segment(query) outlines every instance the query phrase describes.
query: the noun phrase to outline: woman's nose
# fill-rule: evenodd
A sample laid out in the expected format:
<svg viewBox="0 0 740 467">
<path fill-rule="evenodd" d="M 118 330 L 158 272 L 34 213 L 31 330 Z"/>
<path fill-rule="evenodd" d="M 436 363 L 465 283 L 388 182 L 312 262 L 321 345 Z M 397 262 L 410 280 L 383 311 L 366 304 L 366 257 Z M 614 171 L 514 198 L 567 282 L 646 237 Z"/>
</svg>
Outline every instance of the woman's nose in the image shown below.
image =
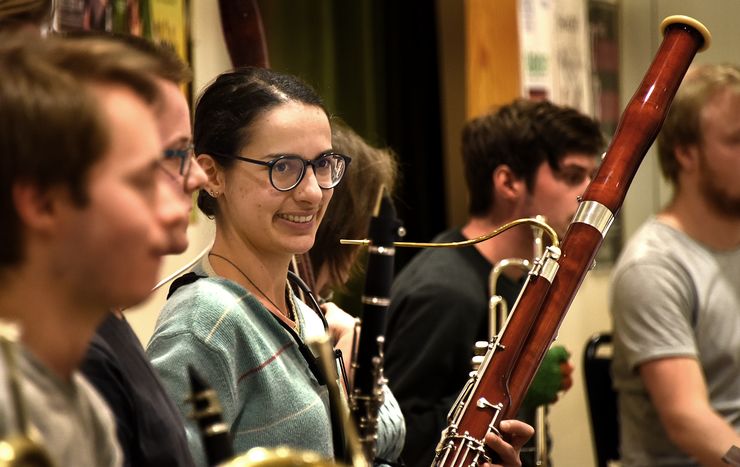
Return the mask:
<svg viewBox="0 0 740 467">
<path fill-rule="evenodd" d="M 298 198 L 302 198 L 314 202 L 320 201 L 323 196 L 323 190 L 320 188 L 313 166 L 308 166 L 302 180 L 294 190 Z"/>
</svg>

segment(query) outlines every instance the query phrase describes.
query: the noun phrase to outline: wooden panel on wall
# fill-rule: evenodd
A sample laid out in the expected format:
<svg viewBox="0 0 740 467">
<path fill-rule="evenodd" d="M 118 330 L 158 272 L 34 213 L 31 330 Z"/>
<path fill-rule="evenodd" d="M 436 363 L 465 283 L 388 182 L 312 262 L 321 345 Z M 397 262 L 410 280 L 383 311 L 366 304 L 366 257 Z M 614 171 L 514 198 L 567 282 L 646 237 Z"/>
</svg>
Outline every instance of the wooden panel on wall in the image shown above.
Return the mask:
<svg viewBox="0 0 740 467">
<path fill-rule="evenodd" d="M 463 125 L 466 117 L 465 110 L 465 33 L 464 4 L 458 0 L 437 0 L 439 34 L 439 49 L 442 108 L 442 121 L 444 152 L 444 176 L 445 182 L 447 226 L 458 226 L 464 224 L 467 218 L 467 192 L 464 179 L 460 144 Z"/>
<path fill-rule="evenodd" d="M 487 112 L 491 107 L 507 103 L 520 95 L 520 68 L 519 45 L 517 25 L 517 0 L 467 0 L 465 13 L 466 47 L 466 117 L 470 118 Z"/>
</svg>

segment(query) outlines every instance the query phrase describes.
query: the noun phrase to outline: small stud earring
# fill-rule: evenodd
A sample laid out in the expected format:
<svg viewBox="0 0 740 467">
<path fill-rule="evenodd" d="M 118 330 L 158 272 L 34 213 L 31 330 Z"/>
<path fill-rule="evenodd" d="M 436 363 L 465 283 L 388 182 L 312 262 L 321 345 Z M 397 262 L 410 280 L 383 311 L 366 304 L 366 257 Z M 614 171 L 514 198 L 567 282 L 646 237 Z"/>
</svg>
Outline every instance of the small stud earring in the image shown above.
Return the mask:
<svg viewBox="0 0 740 467">
<path fill-rule="evenodd" d="M 219 194 L 219 192 L 215 191 L 211 191 L 210 194 L 213 198 L 217 198 Z"/>
</svg>

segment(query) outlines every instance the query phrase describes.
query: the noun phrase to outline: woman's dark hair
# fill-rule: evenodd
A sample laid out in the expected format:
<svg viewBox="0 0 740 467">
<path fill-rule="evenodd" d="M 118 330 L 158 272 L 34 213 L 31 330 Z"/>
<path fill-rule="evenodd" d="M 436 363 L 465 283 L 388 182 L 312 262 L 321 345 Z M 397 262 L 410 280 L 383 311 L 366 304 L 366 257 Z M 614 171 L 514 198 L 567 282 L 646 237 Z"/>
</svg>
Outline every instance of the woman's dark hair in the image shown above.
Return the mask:
<svg viewBox="0 0 740 467">
<path fill-rule="evenodd" d="M 249 142 L 251 126 L 257 118 L 281 104 L 288 102 L 296 102 L 321 108 L 326 114 L 326 109 L 317 93 L 307 84 L 297 77 L 268 69 L 252 67 L 243 67 L 221 74 L 202 92 L 197 101 L 194 118 L 194 144 L 195 154 L 211 154 L 220 166 L 228 168 L 234 164 L 234 160 L 213 156 L 220 154 L 235 155 Z M 203 189 L 198 194 L 197 204 L 201 211 L 212 218 L 217 212 L 217 201 Z"/>
</svg>

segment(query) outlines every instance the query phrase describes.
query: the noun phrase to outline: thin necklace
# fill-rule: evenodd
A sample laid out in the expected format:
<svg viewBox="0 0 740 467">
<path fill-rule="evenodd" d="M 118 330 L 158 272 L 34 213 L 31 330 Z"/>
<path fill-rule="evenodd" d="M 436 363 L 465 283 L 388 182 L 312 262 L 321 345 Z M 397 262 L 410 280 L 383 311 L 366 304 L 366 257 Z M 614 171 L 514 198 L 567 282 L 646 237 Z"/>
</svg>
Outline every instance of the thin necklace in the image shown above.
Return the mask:
<svg viewBox="0 0 740 467">
<path fill-rule="evenodd" d="M 270 304 L 272 304 L 277 311 L 288 319 L 297 323 L 294 313 L 292 313 L 292 308 L 289 303 L 287 307 L 289 315 L 287 316 L 283 314 L 278 306 L 263 291 L 250 279 L 248 275 L 243 272 L 236 264 L 224 256 L 209 251 L 208 256 L 211 256 L 219 258 L 223 260 L 229 264 L 239 272 Z M 291 297 L 287 297 L 289 301 Z"/>
</svg>

